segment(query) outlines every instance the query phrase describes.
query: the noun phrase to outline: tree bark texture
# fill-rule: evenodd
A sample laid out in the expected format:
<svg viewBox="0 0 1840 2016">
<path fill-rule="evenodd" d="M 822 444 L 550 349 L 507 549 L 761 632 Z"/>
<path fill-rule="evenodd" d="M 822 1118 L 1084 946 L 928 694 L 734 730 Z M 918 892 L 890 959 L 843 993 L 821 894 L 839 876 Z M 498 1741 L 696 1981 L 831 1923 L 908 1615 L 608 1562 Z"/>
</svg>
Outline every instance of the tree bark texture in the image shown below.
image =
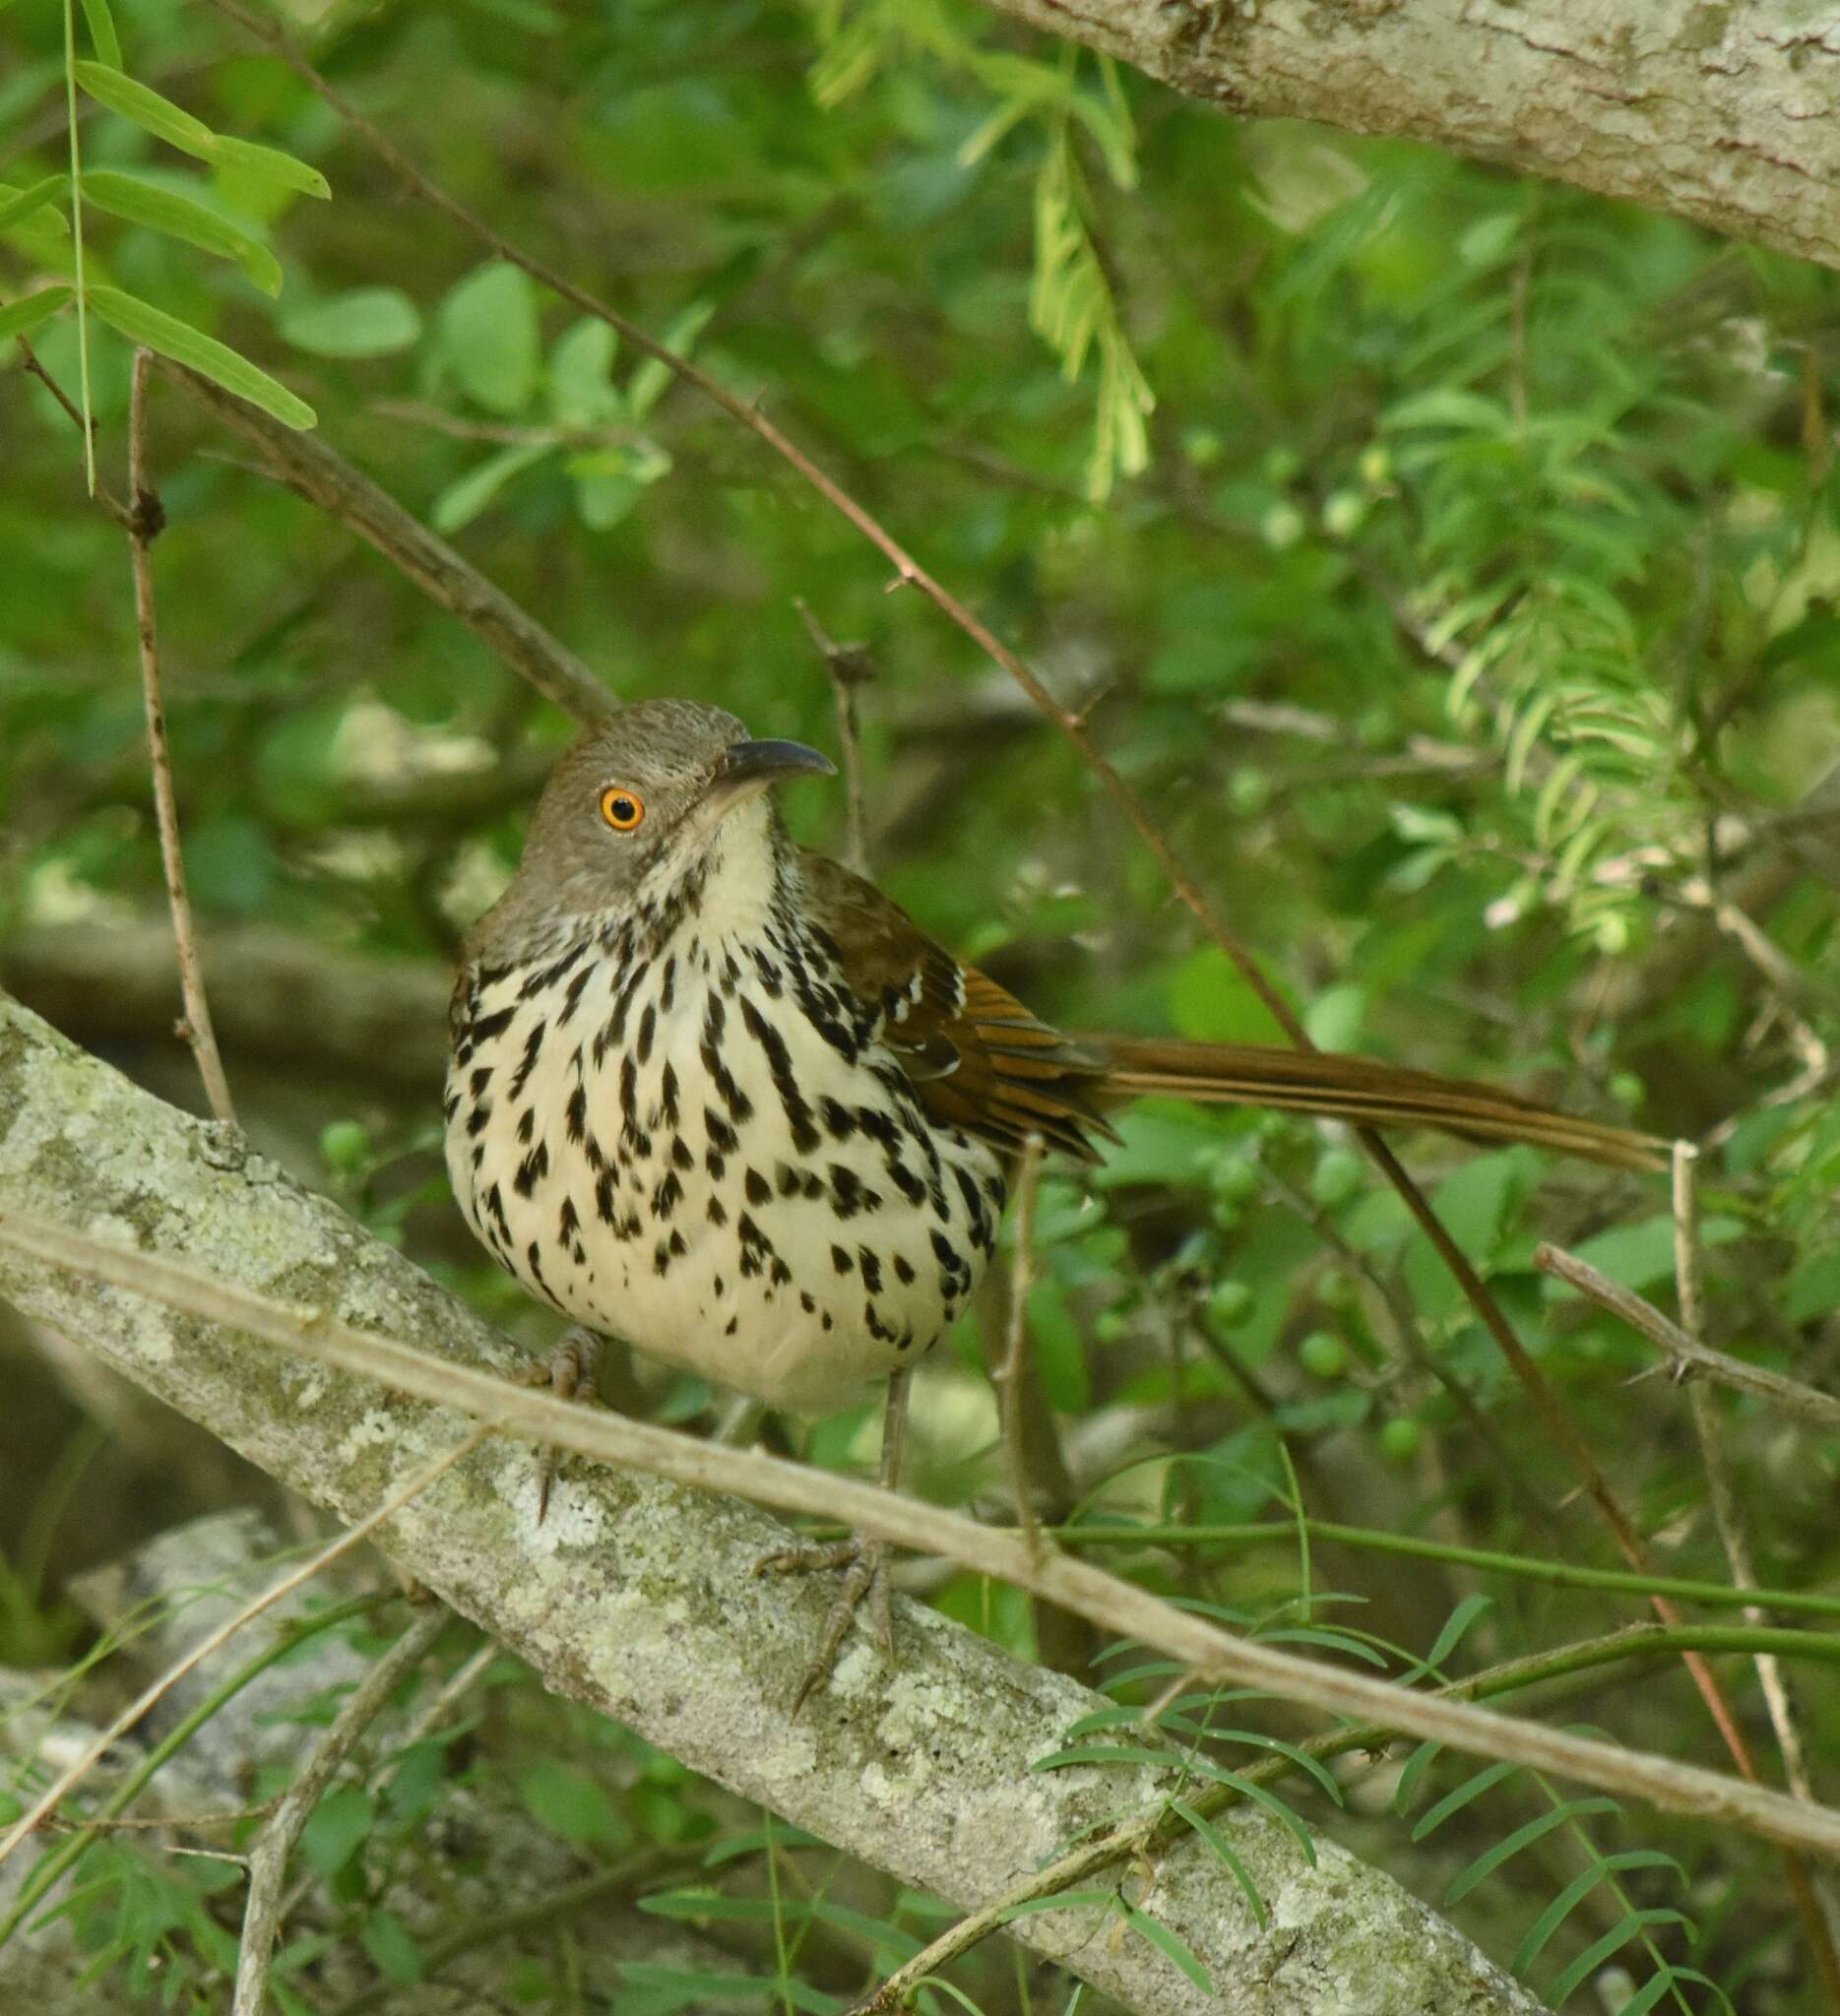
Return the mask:
<svg viewBox="0 0 1840 2016">
<path fill-rule="evenodd" d="M 705 1775 L 910 1883 L 971 1910 L 996 1896 L 1104 1817 L 1152 1807 L 1176 1781 L 1148 1767 L 1034 1770 L 1102 1700 L 1061 1674 L 1026 1666 L 916 1604 L 898 1604 L 901 1670 L 889 1676 L 862 1633 L 849 1640 L 834 1682 L 794 1720 L 788 1707 L 832 1591 L 756 1577 L 755 1564 L 787 1536 L 754 1507 L 610 1470 L 571 1469 L 543 1526 L 537 1525 L 534 1451 L 501 1438 L 485 1442 L 382 1529 L 398 1564 L 526 1659 L 550 1688 L 611 1714 Z M 511 1369 L 520 1354 L 466 1307 L 324 1199 L 301 1190 L 231 1132 L 165 1106 L 0 995 L 0 1209 L 32 1212 L 474 1364 Z M 1282 1825 L 1244 1808 L 1222 1817 L 1271 1912 L 1261 1931 L 1230 1873 L 1191 1836 L 1145 1872 L 1120 1871 L 1126 1896 L 1184 1939 L 1212 1975 L 1206 1994 L 1149 1943 L 1087 1909 L 1028 1916 L 1013 1934 L 1147 2015 L 1315 2016 L 1334 2008 L 1437 2009 L 1441 2016 L 1533 2016 L 1540 2006 L 1425 1905 L 1325 1840 L 1312 1869 Z M 345 1518 L 362 1517 L 409 1472 L 466 1438 L 467 1418 L 286 1357 L 240 1335 L 92 1282 L 10 1257 L 0 1258 L 0 1292 L 210 1427 L 261 1467 Z"/>
<path fill-rule="evenodd" d="M 1051 33 L 1102 49 L 1178 90 L 1246 116 L 1295 116 L 1371 134 L 1400 135 L 1674 214 L 1832 266 L 1840 266 L 1840 14 L 1828 0 L 990 0 L 990 4 Z"/>
</svg>

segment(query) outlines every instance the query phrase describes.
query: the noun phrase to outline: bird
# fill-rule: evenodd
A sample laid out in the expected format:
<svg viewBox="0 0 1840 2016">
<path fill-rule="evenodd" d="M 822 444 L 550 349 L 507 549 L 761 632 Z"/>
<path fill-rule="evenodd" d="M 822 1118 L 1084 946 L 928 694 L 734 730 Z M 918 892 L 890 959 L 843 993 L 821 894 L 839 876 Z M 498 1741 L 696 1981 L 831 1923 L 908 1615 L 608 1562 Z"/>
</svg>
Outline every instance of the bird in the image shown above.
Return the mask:
<svg viewBox="0 0 1840 2016">
<path fill-rule="evenodd" d="M 1631 1130 L 1566 1114 L 1504 1091 L 1359 1057 L 1271 1046 L 1063 1034 L 936 942 L 868 880 L 790 838 L 775 788 L 835 772 L 827 756 L 795 740 L 756 739 L 725 709 L 686 700 L 648 700 L 613 709 L 558 760 L 539 797 L 513 880 L 465 939 L 452 1000 L 444 1144 L 454 1194 L 474 1233 L 528 1292 L 573 1324 L 544 1373 L 560 1392 L 589 1397 L 598 1343 L 605 1335 L 779 1409 L 824 1413 L 888 1382 L 880 1480 L 896 1485 L 910 1371 L 960 1316 L 992 1257 L 1017 1162 L 1037 1144 L 1090 1163 L 1112 1135 L 1107 1112 L 1147 1094 L 1258 1105 L 1374 1125 L 1430 1125 L 1479 1142 L 1524 1141 L 1620 1167 L 1655 1167 L 1659 1144 Z M 781 1549 L 762 1569 L 842 1568 L 846 1572 L 793 1708 L 829 1673 L 855 1611 L 867 1596 L 884 1656 L 894 1653 L 882 1544 L 862 1536 L 827 1547 Z"/>
</svg>

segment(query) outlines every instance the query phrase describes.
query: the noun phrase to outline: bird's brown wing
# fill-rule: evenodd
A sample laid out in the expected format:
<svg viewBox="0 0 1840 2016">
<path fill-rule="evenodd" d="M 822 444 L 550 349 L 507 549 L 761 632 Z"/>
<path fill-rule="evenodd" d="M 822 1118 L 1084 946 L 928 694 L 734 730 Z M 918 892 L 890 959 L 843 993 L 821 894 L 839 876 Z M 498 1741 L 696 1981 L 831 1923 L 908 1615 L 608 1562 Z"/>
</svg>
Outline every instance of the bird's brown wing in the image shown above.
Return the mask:
<svg viewBox="0 0 1840 2016">
<path fill-rule="evenodd" d="M 1094 1097 L 1106 1065 L 1078 1044 L 1042 1022 L 997 983 L 957 960 L 925 935 L 901 909 L 866 881 L 827 857 L 801 850 L 809 889 L 808 912 L 854 992 L 882 1011 L 882 1040 L 899 1058 L 922 1106 L 937 1123 L 964 1128 L 1006 1153 L 1020 1150 L 1030 1133 L 1086 1161 L 1097 1160 L 1088 1132 L 1110 1134 Z"/>
<path fill-rule="evenodd" d="M 1489 1085 L 1445 1078 L 1359 1056 L 1275 1046 L 1120 1038 L 1071 1038 L 1049 1028 L 989 977 L 953 959 L 874 887 L 826 857 L 806 851 L 812 911 L 853 989 L 883 1009 L 884 1040 L 896 1052 L 929 1114 L 1014 1152 L 1031 1131 L 1086 1160 L 1098 1160 L 1088 1135 L 1110 1133 L 1104 1110 L 1140 1097 L 1159 1096 L 1301 1112 L 1366 1125 L 1430 1126 L 1476 1142 L 1523 1142 L 1615 1166 L 1652 1169 L 1666 1165 L 1666 1144 L 1633 1130 L 1575 1116 Z"/>
</svg>

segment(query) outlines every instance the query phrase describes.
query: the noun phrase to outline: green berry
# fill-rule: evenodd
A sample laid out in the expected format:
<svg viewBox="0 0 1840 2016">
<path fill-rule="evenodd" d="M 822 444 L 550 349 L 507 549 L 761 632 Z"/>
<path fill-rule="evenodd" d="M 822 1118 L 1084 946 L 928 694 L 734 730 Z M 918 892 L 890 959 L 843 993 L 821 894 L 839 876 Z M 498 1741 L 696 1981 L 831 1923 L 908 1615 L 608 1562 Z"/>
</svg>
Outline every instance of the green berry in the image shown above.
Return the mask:
<svg viewBox="0 0 1840 2016">
<path fill-rule="evenodd" d="M 1094 1323 L 1095 1336 L 1102 1345 L 1110 1345 L 1121 1341 L 1129 1329 L 1129 1321 L 1123 1310 L 1108 1309 L 1098 1315 Z"/>
<path fill-rule="evenodd" d="M 1315 1297 L 1321 1307 L 1331 1310 L 1348 1310 L 1358 1306 L 1360 1299 L 1360 1289 L 1354 1278 L 1342 1268 L 1332 1268 L 1325 1271 L 1316 1287 Z"/>
<path fill-rule="evenodd" d="M 1382 1454 L 1388 1461 L 1403 1466 L 1415 1460 L 1423 1445 L 1425 1432 L 1422 1422 L 1415 1418 L 1402 1416 L 1389 1418 L 1382 1426 L 1379 1439 Z"/>
<path fill-rule="evenodd" d="M 1260 1174 L 1253 1165 L 1238 1155 L 1231 1154 L 1222 1157 L 1212 1170 L 1212 1187 L 1216 1198 L 1241 1204 L 1253 1201 L 1260 1188 Z"/>
<path fill-rule="evenodd" d="M 1228 788 L 1229 802 L 1235 812 L 1245 817 L 1253 817 L 1263 812 L 1272 796 L 1272 783 L 1268 774 L 1261 770 L 1239 767 L 1231 774 Z"/>
<path fill-rule="evenodd" d="M 1310 1190 L 1312 1200 L 1323 1209 L 1332 1210 L 1350 1201 L 1362 1187 L 1364 1169 L 1362 1158 L 1351 1150 L 1331 1148 L 1321 1156 L 1312 1176 Z"/>
<path fill-rule="evenodd" d="M 320 1154 L 329 1168 L 348 1174 L 353 1173 L 364 1166 L 371 1154 L 371 1140 L 368 1130 L 359 1122 L 348 1119 L 329 1123 L 322 1131 L 319 1141 Z"/>
<path fill-rule="evenodd" d="M 1314 1377 L 1325 1380 L 1337 1377 L 1346 1366 L 1348 1354 L 1342 1340 L 1329 1330 L 1316 1330 L 1304 1337 L 1299 1347 L 1299 1359 L 1304 1370 Z"/>
<path fill-rule="evenodd" d="M 1209 1296 L 1207 1312 L 1210 1325 L 1217 1330 L 1229 1330 L 1238 1327 L 1248 1320 L 1254 1308 L 1255 1298 L 1251 1290 L 1240 1282 L 1229 1280 L 1218 1283 Z"/>
</svg>

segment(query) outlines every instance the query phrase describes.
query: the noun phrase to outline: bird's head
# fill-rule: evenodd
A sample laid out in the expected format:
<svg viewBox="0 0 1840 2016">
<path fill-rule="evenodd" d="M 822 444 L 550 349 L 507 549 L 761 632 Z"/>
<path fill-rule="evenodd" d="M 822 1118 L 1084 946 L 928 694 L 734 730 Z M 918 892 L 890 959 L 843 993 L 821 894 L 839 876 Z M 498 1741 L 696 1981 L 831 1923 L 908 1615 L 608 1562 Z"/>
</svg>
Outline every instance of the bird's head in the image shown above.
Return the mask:
<svg viewBox="0 0 1840 2016">
<path fill-rule="evenodd" d="M 495 926 L 522 933 L 556 918 L 622 911 L 652 895 L 662 895 L 695 870 L 716 871 L 729 859 L 771 862 L 780 833 L 768 796 L 771 787 L 798 776 L 832 774 L 835 766 L 819 752 L 795 741 L 751 739 L 740 721 L 721 709 L 685 701 L 651 701 L 620 708 L 585 733 L 555 765 L 533 818 L 518 874 L 490 917 Z"/>
</svg>

